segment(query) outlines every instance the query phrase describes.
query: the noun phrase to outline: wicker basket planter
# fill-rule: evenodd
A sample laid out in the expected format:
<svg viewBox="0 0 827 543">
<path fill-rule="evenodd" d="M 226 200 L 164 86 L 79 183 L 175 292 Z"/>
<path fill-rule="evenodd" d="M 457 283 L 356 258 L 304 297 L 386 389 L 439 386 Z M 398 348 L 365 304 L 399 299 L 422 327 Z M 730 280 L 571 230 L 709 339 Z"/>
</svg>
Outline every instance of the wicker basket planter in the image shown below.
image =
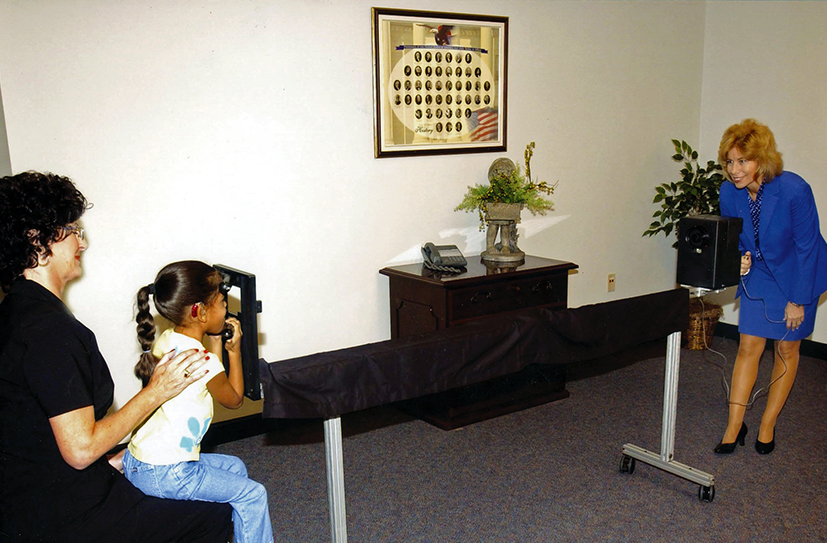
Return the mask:
<svg viewBox="0 0 827 543">
<path fill-rule="evenodd" d="M 684 342 L 686 348 L 693 350 L 704 350 L 711 346 L 714 334 L 715 327 L 723 313 L 722 307 L 707 300 L 702 300 L 693 297 L 690 301 L 690 308 L 689 323 Z"/>
</svg>

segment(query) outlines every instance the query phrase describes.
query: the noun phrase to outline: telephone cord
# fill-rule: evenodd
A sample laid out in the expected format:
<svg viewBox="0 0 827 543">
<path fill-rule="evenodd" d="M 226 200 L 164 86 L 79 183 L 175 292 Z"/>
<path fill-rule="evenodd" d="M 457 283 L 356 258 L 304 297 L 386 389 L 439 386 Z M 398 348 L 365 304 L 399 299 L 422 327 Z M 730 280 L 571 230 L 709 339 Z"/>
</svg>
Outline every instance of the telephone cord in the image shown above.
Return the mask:
<svg viewBox="0 0 827 543">
<path fill-rule="evenodd" d="M 778 377 L 774 379 L 765 387 L 760 388 L 752 394 L 752 398 L 745 404 L 731 401 L 731 387 L 727 381 L 725 372 L 723 366 L 711 361 L 707 360 L 707 362 L 719 368 L 721 372 L 722 385 L 725 391 L 727 403 L 742 406 L 746 408 L 750 408 L 758 398 L 761 393 L 769 390 L 769 388 L 779 380 L 787 373 L 788 369 L 787 363 L 779 349 L 779 343 L 785 340 L 789 332 L 789 328 L 782 338 L 775 342 L 775 350 L 777 355 L 784 365 L 784 370 Z M 786 322 L 783 320 L 779 321 L 770 319 L 767 310 L 766 301 L 762 298 L 752 297 L 747 290 L 743 277 L 740 277 L 740 283 L 746 297 L 752 300 L 760 300 L 764 308 L 765 317 L 769 322 L 778 324 Z M 727 361 L 726 356 L 710 347 L 707 343 L 705 333 L 703 336 L 705 349 L 715 354 Z M 705 307 L 702 298 L 699 298 L 702 308 L 702 318 L 705 313 Z"/>
<path fill-rule="evenodd" d="M 466 270 L 458 268 L 447 266 L 443 266 L 431 263 L 427 260 L 423 260 L 423 265 L 430 270 L 450 273 L 455 274 L 461 273 Z"/>
</svg>

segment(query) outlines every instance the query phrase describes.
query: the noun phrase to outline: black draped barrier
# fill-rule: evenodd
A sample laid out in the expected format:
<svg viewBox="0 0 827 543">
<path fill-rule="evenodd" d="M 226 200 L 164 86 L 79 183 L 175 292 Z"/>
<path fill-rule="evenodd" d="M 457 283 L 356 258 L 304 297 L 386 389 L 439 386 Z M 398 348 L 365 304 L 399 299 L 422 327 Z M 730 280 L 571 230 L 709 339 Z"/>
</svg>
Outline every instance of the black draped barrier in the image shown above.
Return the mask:
<svg viewBox="0 0 827 543">
<path fill-rule="evenodd" d="M 263 416 L 270 418 L 329 418 L 379 405 L 400 401 L 474 384 L 519 371 L 532 364 L 562 364 L 592 360 L 623 351 L 686 329 L 689 315 L 689 290 L 675 289 L 642 296 L 563 310 L 533 309 L 484 319 L 430 333 L 374 343 L 270 363 L 260 360 L 260 376 L 264 394 Z"/>
<path fill-rule="evenodd" d="M 689 290 L 682 288 L 667 291 L 571 309 L 553 311 L 545 310 L 549 332 L 547 338 L 547 352 L 550 358 L 547 363 L 561 363 L 586 361 L 619 353 L 651 341 L 665 338 L 672 333 L 685 331 L 689 324 Z"/>
<path fill-rule="evenodd" d="M 480 320 L 430 333 L 375 343 L 271 363 L 259 360 L 261 382 L 264 395 L 263 416 L 270 418 L 324 418 L 325 450 L 332 542 L 347 543 L 347 536 L 341 415 L 379 405 L 406 400 L 478 383 L 517 372 L 533 364 L 556 364 L 588 363 L 658 339 L 667 338 L 666 375 L 664 382 L 664 407 L 661 452 L 657 454 L 631 444 L 624 445 L 621 471 L 632 473 L 636 459 L 700 484 L 703 498 L 714 494 L 714 476 L 674 461 L 674 433 L 681 332 L 687 328 L 689 316 L 689 291 L 684 288 L 631 298 L 558 311 L 535 309 Z"/>
</svg>

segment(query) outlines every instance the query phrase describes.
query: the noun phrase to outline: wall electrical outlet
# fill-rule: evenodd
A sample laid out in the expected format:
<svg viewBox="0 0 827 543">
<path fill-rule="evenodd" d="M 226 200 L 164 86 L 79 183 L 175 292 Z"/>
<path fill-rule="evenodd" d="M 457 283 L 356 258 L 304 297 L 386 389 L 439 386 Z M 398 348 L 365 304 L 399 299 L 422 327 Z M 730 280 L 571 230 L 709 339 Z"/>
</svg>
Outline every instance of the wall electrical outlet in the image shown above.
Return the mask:
<svg viewBox="0 0 827 543">
<path fill-rule="evenodd" d="M 612 292 L 615 291 L 615 275 L 616 274 L 612 273 L 608 275 L 608 292 Z"/>
</svg>

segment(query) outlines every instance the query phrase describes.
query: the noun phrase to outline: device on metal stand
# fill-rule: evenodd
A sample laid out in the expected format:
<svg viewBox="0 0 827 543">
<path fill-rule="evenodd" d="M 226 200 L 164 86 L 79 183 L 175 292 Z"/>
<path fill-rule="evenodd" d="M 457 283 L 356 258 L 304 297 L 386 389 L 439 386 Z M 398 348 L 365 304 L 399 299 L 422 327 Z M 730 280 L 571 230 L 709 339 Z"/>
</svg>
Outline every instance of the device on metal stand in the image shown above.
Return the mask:
<svg viewBox="0 0 827 543">
<path fill-rule="evenodd" d="M 655 453 L 632 444 L 625 444 L 622 448 L 623 454 L 620 465 L 620 473 L 634 473 L 636 459 L 683 478 L 699 484 L 699 497 L 701 501 L 711 502 L 715 496 L 714 476 L 681 463 L 674 460 L 675 425 L 676 420 L 678 379 L 680 358 L 680 348 L 681 332 L 674 332 L 667 337 L 666 369 L 664 383 L 664 393 L 661 444 L 660 454 Z"/>
<path fill-rule="evenodd" d="M 262 302 L 256 299 L 256 284 L 255 275 L 223 265 L 217 264 L 213 267 L 223 275 L 223 285 L 219 288 L 222 294 L 227 297 L 232 287 L 238 287 L 240 294 L 239 298 L 240 304 L 239 312 L 235 314 L 228 312 L 228 316 L 232 316 L 238 319 L 241 325 L 242 334 L 240 346 L 244 379 L 244 395 L 252 400 L 261 400 L 262 394 L 259 373 L 259 360 L 257 314 L 262 312 Z M 227 328 L 221 333 L 225 340 L 230 338 L 226 337 Z M 232 331 L 230 327 L 228 336 L 232 337 Z"/>
<path fill-rule="evenodd" d="M 678 229 L 678 257 L 677 282 L 690 290 L 690 296 L 698 297 L 714 292 L 719 292 L 728 287 L 737 285 L 740 278 L 740 255 L 738 240 L 742 225 L 742 220 L 709 215 L 681 218 Z M 655 453 L 632 444 L 623 444 L 620 473 L 634 473 L 636 459 L 700 485 L 698 496 L 701 501 L 711 502 L 715 495 L 714 476 L 674 460 L 675 425 L 676 421 L 681 332 L 674 332 L 668 336 L 665 373 L 661 444 L 660 454 Z"/>
<path fill-rule="evenodd" d="M 739 237 L 742 227 L 742 219 L 721 217 L 714 215 L 697 215 L 681 219 L 678 224 L 677 261 L 676 282 L 681 285 L 714 291 L 737 285 L 740 277 L 740 258 Z"/>
</svg>

